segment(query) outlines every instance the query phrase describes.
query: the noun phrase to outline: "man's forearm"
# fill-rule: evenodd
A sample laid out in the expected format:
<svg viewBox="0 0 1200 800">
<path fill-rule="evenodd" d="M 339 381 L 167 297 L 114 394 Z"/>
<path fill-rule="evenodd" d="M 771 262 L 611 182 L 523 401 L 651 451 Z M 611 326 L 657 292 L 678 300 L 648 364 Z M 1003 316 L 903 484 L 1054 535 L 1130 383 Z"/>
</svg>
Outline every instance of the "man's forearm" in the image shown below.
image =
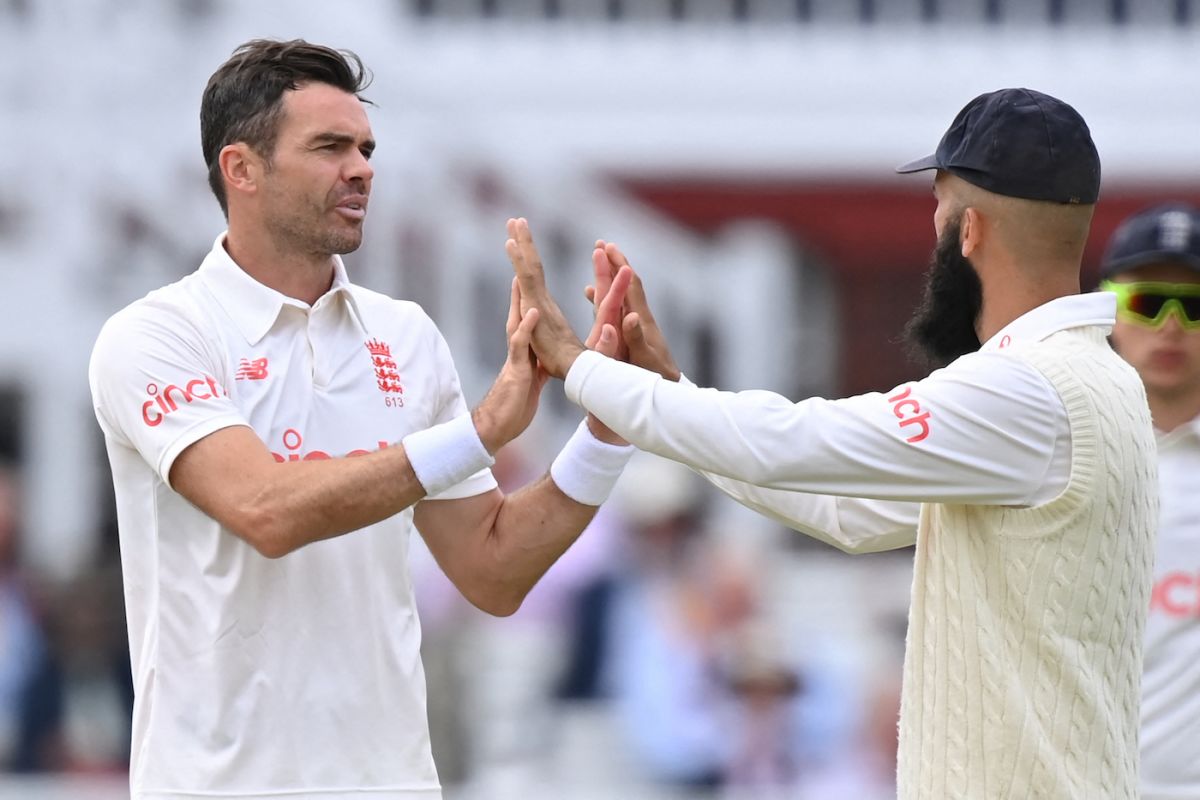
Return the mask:
<svg viewBox="0 0 1200 800">
<path fill-rule="evenodd" d="M 244 482 L 242 498 L 229 503 L 223 511 L 205 510 L 267 557 L 281 557 L 310 543 L 351 532 L 388 518 L 419 501 L 426 494 L 401 447 L 395 446 L 384 451 L 359 458 L 284 463 L 268 467 L 258 480 Z"/>
<path fill-rule="evenodd" d="M 230 433 L 220 432 L 185 451 L 172 474 L 177 478 L 176 489 L 267 557 L 280 557 L 315 541 L 334 537 L 374 524 L 405 510 L 430 493 L 435 495 L 491 464 L 492 459 L 477 437 L 469 417 L 464 417 L 408 435 L 403 441 L 357 457 L 274 463 L 248 429 L 230 429 Z"/>
<path fill-rule="evenodd" d="M 564 494 L 549 475 L 545 475 L 505 498 L 487 535 L 483 551 L 491 590 L 504 599 L 502 605 L 511 605 L 513 611 L 536 583 L 565 551 L 571 546 L 595 516 L 598 507 L 577 502 Z"/>
</svg>

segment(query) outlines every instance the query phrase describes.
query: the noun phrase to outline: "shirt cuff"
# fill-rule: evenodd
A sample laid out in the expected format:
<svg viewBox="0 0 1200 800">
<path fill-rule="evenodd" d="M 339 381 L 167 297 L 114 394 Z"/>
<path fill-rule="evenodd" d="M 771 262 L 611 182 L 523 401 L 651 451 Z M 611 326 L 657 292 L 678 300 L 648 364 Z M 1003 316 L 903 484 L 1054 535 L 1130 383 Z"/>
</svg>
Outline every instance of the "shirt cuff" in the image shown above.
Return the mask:
<svg viewBox="0 0 1200 800">
<path fill-rule="evenodd" d="M 582 397 L 583 385 L 588 375 L 605 361 L 609 360 L 606 356 L 591 350 L 586 350 L 575 359 L 564 380 L 564 388 L 567 398 L 578 405 L 583 406 Z"/>
<path fill-rule="evenodd" d="M 619 387 L 623 390 L 628 387 L 641 386 L 644 381 L 656 381 L 661 377 L 656 373 L 625 362 L 618 361 L 591 350 L 585 350 L 576 359 L 564 379 L 564 390 L 568 399 L 588 411 L 594 411 L 586 403 L 584 397 L 585 385 L 594 373 L 601 372 L 602 377 L 598 384 L 607 387 Z M 693 388 L 699 388 L 681 373 L 678 385 Z"/>
</svg>

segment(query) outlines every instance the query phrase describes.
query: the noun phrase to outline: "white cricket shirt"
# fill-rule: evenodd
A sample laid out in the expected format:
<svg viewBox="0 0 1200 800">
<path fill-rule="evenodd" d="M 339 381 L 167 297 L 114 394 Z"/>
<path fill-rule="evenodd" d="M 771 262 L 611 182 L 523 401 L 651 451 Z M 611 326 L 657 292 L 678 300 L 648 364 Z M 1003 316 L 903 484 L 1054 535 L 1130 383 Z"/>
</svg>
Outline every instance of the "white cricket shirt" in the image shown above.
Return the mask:
<svg viewBox="0 0 1200 800">
<path fill-rule="evenodd" d="M 450 354 L 437 328 L 416 304 L 391 299 L 349 283 L 338 258 L 332 288 L 311 307 L 258 283 L 238 267 L 225 252 L 223 233 L 197 272 L 130 305 L 107 321 L 93 351 L 89 377 L 97 417 L 104 431 L 115 487 L 135 690 L 131 774 L 133 800 L 180 800 L 184 798 L 432 800 L 441 796 L 429 744 L 417 617 L 406 562 L 413 510 L 349 534 L 309 545 L 277 560 L 267 559 L 172 490 L 167 481 L 173 460 L 194 441 L 227 426 L 248 425 L 280 462 L 353 456 L 392 445 L 406 435 L 468 412 Z M 497 486 L 486 469 L 438 497 L 474 496 Z"/>
<path fill-rule="evenodd" d="M 922 502 L 1033 506 L 1052 500 L 1066 488 L 1070 476 L 1071 438 L 1065 405 L 1044 375 L 1025 362 L 1007 356 L 1004 349 L 1024 341 L 1038 341 L 1060 330 L 1097 325 L 1107 332 L 1115 321 L 1115 298 L 1110 292 L 1061 297 L 1020 316 L 973 352 L 926 377 L 883 393 L 869 393 L 839 400 L 812 398 L 797 403 L 768 391 L 723 392 L 665 380 L 652 373 L 588 352 L 581 355 L 568 373 L 565 386 L 568 397 L 631 438 L 639 447 L 683 462 L 699 470 L 734 499 L 811 536 L 848 551 L 867 552 L 913 545 Z"/>
<path fill-rule="evenodd" d="M 1153 533 L 1158 523 L 1151 419 L 1141 381 L 1104 340 L 1114 320 L 1115 298 L 1104 294 L 1061 298 L 1021 316 L 976 352 L 925 378 L 883 394 L 795 403 L 767 392 L 726 393 L 673 384 L 647 372 L 588 354 L 567 375 L 567 393 L 634 444 L 711 472 L 766 487 L 731 486 L 791 525 L 835 542 L 872 550 L 914 541 L 917 546 L 904 671 L 898 758 L 898 795 L 903 798 L 1130 797 L 1137 782 L 1138 701 L 1146 601 L 1150 595 Z M 806 497 L 804 491 L 878 499 L 845 518 L 836 499 Z M 922 502 L 916 536 L 895 501 Z M 1070 452 L 1068 479 L 1057 466 L 1061 452 Z"/>
<path fill-rule="evenodd" d="M 1143 800 L 1171 800 L 1200 797 L 1200 418 L 1158 437 L 1160 512 L 1153 587 L 1145 631 L 1144 670 L 1142 685 L 1141 790 Z"/>
</svg>

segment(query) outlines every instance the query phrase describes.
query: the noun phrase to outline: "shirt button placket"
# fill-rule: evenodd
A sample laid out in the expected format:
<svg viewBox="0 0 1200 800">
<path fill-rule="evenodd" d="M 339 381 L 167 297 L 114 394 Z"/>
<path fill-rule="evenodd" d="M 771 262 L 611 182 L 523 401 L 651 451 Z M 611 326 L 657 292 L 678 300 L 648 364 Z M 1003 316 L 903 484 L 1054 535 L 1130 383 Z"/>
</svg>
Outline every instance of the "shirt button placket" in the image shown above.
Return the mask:
<svg viewBox="0 0 1200 800">
<path fill-rule="evenodd" d="M 328 383 L 329 378 L 324 367 L 322 343 L 328 335 L 326 330 L 328 326 L 329 306 L 323 297 L 309 313 L 307 331 L 308 344 L 312 366 L 312 381 L 315 388 L 324 388 Z"/>
</svg>

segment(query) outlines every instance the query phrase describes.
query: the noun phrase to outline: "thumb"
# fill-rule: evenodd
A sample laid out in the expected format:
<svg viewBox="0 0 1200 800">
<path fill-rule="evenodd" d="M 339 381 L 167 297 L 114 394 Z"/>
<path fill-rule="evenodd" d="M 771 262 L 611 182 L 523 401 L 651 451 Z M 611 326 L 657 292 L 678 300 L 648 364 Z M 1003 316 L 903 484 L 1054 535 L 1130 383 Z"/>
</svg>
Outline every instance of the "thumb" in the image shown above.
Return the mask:
<svg viewBox="0 0 1200 800">
<path fill-rule="evenodd" d="M 596 351 L 607 357 L 612 358 L 616 356 L 618 345 L 618 341 L 615 327 L 610 324 L 603 324 L 599 339 L 596 346 Z"/>
<path fill-rule="evenodd" d="M 631 312 L 624 317 L 622 321 L 622 328 L 626 344 L 631 348 L 636 347 L 641 347 L 645 345 L 645 337 L 640 318 L 637 312 Z"/>
<path fill-rule="evenodd" d="M 539 313 L 536 308 L 530 308 L 522 317 L 519 324 L 509 340 L 509 351 L 508 355 L 509 361 L 515 365 L 523 366 L 530 363 L 530 349 L 533 330 L 537 324 Z"/>
</svg>

